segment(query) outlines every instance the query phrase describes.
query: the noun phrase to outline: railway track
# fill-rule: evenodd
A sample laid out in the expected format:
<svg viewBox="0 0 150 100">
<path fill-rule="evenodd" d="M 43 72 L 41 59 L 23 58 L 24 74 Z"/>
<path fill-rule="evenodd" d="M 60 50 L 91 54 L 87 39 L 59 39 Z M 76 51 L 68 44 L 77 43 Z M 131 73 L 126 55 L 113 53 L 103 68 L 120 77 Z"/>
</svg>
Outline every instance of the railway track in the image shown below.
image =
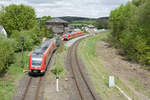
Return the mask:
<svg viewBox="0 0 150 100">
<path fill-rule="evenodd" d="M 41 89 L 43 89 L 45 77 L 47 73 L 45 73 L 44 77 L 43 75 L 41 76 L 30 76 L 26 73 L 24 77 L 20 82 L 20 84 L 15 94 L 11 99 L 12 100 L 44 100 L 43 94 L 43 90 Z M 50 67 L 51 59 L 55 51 L 54 51 L 49 61 L 47 68 L 47 71 Z"/>
<path fill-rule="evenodd" d="M 12 100 L 44 100 L 41 94 L 42 90 L 41 92 L 42 85 L 42 82 L 44 78 L 45 77 L 40 76 L 42 77 L 34 77 L 27 75 L 24 77 L 24 81 L 22 81 L 18 89 L 16 94 L 12 97 Z"/>
<path fill-rule="evenodd" d="M 78 45 L 82 39 L 80 39 L 80 40 L 73 44 L 73 46 L 69 49 L 67 57 L 68 57 L 68 65 L 70 68 L 74 81 L 75 84 L 78 92 L 77 91 L 78 95 L 77 93 L 78 100 L 80 99 L 81 100 L 100 100 L 100 99 L 95 92 L 89 81 L 89 79 L 86 74 L 83 70 L 86 69 L 83 67 L 85 67 L 81 61 L 82 60 L 78 59 L 77 50 Z"/>
<path fill-rule="evenodd" d="M 22 99 L 23 100 L 41 100 L 40 97 L 40 91 L 42 79 L 42 77 L 30 77 L 29 82 L 26 89 L 25 93 Z"/>
</svg>

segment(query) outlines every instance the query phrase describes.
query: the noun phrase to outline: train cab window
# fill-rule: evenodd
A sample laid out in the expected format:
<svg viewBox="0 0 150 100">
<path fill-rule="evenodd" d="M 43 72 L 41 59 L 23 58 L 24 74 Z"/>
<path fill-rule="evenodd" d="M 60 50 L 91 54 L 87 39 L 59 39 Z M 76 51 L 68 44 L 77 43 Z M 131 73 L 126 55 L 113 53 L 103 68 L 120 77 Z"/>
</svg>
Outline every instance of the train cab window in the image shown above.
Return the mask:
<svg viewBox="0 0 150 100">
<path fill-rule="evenodd" d="M 32 58 L 32 66 L 35 67 L 41 67 L 42 62 L 42 58 Z"/>
<path fill-rule="evenodd" d="M 65 34 L 65 37 L 69 36 L 67 35 L 69 34 Z"/>
</svg>

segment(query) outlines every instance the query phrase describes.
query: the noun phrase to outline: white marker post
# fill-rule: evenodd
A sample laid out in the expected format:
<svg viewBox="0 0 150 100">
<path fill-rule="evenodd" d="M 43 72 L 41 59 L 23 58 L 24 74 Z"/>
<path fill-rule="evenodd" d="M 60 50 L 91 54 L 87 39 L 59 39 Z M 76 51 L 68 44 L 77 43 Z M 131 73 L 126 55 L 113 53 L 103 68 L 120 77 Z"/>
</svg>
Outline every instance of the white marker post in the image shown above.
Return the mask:
<svg viewBox="0 0 150 100">
<path fill-rule="evenodd" d="M 109 87 L 111 87 L 115 86 L 115 80 L 114 76 L 109 76 Z"/>
<path fill-rule="evenodd" d="M 115 80 L 114 76 L 109 76 L 109 87 L 113 87 L 114 86 L 125 96 L 128 100 L 132 100 L 123 90 L 116 85 L 115 84 Z"/>
<path fill-rule="evenodd" d="M 56 92 L 59 92 L 59 77 L 60 76 L 56 75 Z"/>
</svg>

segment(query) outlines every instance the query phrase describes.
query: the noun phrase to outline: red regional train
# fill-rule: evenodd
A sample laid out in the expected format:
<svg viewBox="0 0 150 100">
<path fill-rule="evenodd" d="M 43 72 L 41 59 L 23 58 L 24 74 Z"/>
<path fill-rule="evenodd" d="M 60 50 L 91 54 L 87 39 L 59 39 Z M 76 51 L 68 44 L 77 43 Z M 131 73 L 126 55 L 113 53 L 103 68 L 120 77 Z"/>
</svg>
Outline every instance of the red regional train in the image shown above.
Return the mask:
<svg viewBox="0 0 150 100">
<path fill-rule="evenodd" d="M 65 35 L 63 36 L 64 38 L 64 40 L 68 40 L 82 35 L 85 33 L 81 31 L 82 32 L 75 32 L 63 34 Z"/>
<path fill-rule="evenodd" d="M 38 48 L 30 54 L 29 65 L 29 72 L 30 76 L 32 74 L 44 74 L 46 70 L 48 65 L 53 52 L 55 51 L 57 47 L 56 44 L 56 39 L 54 38 L 50 39 L 49 39 L 46 41 Z"/>
</svg>

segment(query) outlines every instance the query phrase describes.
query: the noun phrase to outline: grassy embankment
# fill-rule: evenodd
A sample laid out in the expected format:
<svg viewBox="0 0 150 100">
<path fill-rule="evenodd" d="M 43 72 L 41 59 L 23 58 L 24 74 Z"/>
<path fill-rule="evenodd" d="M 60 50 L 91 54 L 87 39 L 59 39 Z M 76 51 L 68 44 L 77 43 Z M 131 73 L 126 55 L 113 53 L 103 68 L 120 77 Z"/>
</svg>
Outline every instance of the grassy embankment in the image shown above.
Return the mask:
<svg viewBox="0 0 150 100">
<path fill-rule="evenodd" d="M 126 100 L 126 99 L 115 87 L 109 88 L 108 85 L 108 80 L 110 75 L 113 75 L 113 73 L 109 72 L 104 65 L 100 62 L 98 57 L 99 55 L 96 51 L 96 45 L 100 40 L 101 39 L 106 38 L 108 33 L 110 32 L 105 32 L 103 33 L 102 33 L 92 37 L 90 37 L 81 42 L 78 48 L 80 48 L 78 52 L 79 52 L 79 54 L 87 68 L 89 74 L 95 88 L 97 93 L 101 96 L 102 100 Z M 132 97 L 133 100 L 138 100 L 128 87 L 122 82 L 120 80 L 116 75 L 115 78 L 115 84 L 117 84 L 128 96 Z M 105 57 L 101 57 L 102 59 Z"/>
<path fill-rule="evenodd" d="M 10 65 L 6 71 L 6 75 L 5 73 L 3 77 L 2 75 L 0 78 L 0 100 L 10 100 L 17 87 L 18 83 L 19 85 L 19 80 L 24 76 L 23 69 L 21 66 L 22 66 L 21 62 L 22 58 L 22 54 L 20 53 L 15 53 L 15 58 L 14 63 Z M 55 69 L 56 67 L 60 67 L 64 68 L 64 57 L 66 53 L 65 49 L 66 50 L 67 49 L 64 46 L 60 47 L 57 51 L 55 56 L 54 54 L 54 60 L 52 62 L 52 69 Z M 28 51 L 24 53 L 25 63 L 25 69 L 28 69 L 29 56 L 28 56 L 30 52 Z M 63 68 L 64 71 L 61 73 L 60 77 L 64 77 L 66 72 Z"/>
<path fill-rule="evenodd" d="M 51 67 L 52 67 L 51 69 L 53 72 L 54 73 L 50 75 L 53 76 L 55 79 L 56 75 L 55 77 L 56 71 L 58 71 L 58 73 L 61 79 L 65 78 L 66 72 L 67 72 L 64 67 L 65 67 L 64 62 L 65 62 L 65 58 L 64 58 L 66 55 L 66 47 L 63 45 L 59 47 L 53 57 L 53 59 L 51 63 Z"/>
<path fill-rule="evenodd" d="M 134 77 L 136 78 L 130 78 L 129 80 L 130 84 L 134 87 L 135 90 L 139 92 L 144 93 L 144 95 L 148 97 L 149 99 L 150 97 L 150 90 L 148 88 L 144 87 L 142 83 L 144 81 L 140 81 L 142 80 L 138 77 Z"/>
<path fill-rule="evenodd" d="M 21 62 L 22 58 L 22 54 L 20 53 L 15 53 L 15 58 L 14 63 L 10 65 L 6 71 L 6 75 L 5 73 L 3 77 L 2 75 L 0 78 L 0 100 L 11 100 L 11 98 L 12 94 L 15 92 L 15 88 L 16 90 L 18 83 L 19 85 L 19 80 L 24 76 L 23 69 L 21 66 L 22 66 Z M 24 53 L 25 57 L 25 67 L 27 70 L 29 58 L 28 56 L 29 52 L 26 52 Z"/>
</svg>

